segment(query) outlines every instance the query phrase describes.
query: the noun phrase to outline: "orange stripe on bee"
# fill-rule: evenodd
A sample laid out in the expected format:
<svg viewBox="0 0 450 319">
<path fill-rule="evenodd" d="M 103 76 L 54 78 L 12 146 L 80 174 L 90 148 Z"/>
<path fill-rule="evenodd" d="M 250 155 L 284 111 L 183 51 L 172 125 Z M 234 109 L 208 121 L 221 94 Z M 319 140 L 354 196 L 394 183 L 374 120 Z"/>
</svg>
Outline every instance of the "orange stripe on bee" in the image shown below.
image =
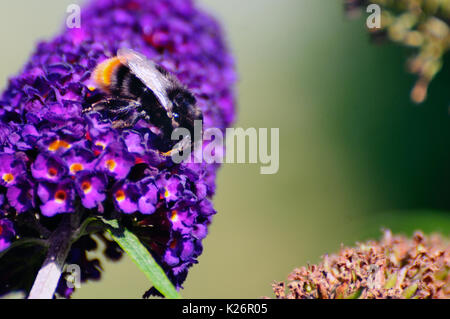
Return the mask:
<svg viewBox="0 0 450 319">
<path fill-rule="evenodd" d="M 116 69 L 121 63 L 121 62 L 118 57 L 114 57 L 100 63 L 95 69 L 93 74 L 93 78 L 96 84 L 100 86 L 101 88 L 108 89 L 110 86 L 112 81 L 112 77 L 113 73 Z"/>
</svg>

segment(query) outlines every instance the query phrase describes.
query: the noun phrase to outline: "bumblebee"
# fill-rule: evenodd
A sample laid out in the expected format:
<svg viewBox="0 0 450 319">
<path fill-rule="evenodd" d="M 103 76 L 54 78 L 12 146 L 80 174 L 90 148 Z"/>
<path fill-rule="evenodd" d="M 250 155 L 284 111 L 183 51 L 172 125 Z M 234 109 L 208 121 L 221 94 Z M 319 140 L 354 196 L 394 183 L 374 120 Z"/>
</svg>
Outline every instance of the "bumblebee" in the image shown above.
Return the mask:
<svg viewBox="0 0 450 319">
<path fill-rule="evenodd" d="M 164 141 L 171 142 L 166 144 L 173 146 L 171 139 L 172 131 L 179 127 L 188 129 L 190 133 L 190 139 L 183 138 L 181 150 L 191 145 L 194 141 L 194 121 L 203 119 L 202 113 L 196 102 L 194 95 L 173 76 L 160 66 L 134 50 L 122 48 L 118 50 L 117 55 L 98 64 L 93 73 L 92 78 L 97 87 L 106 93 L 106 97 L 86 107 L 82 113 L 95 112 L 105 113 L 112 122 L 112 127 L 121 129 L 131 128 L 141 119 L 146 120 L 159 130 Z M 172 149 L 163 155 L 169 155 L 176 149 Z"/>
</svg>

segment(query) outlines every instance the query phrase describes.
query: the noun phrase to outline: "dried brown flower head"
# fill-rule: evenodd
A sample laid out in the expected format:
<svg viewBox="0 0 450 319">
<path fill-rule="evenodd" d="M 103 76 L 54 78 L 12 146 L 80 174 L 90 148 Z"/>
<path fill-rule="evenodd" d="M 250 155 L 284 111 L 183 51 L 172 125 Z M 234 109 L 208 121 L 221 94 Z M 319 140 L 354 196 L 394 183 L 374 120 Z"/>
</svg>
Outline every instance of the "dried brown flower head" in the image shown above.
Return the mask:
<svg viewBox="0 0 450 319">
<path fill-rule="evenodd" d="M 323 257 L 323 261 L 317 265 L 313 265 L 296 269 L 288 276 L 289 283 L 286 285 L 283 281 L 272 285 L 277 299 L 328 299 L 413 298 L 417 299 L 432 298 L 450 298 L 450 246 L 448 241 L 437 235 L 427 237 L 417 231 L 411 239 L 401 236 L 394 236 L 387 229 L 381 241 L 371 241 L 360 244 L 355 248 L 342 248 L 338 254 Z"/>
</svg>

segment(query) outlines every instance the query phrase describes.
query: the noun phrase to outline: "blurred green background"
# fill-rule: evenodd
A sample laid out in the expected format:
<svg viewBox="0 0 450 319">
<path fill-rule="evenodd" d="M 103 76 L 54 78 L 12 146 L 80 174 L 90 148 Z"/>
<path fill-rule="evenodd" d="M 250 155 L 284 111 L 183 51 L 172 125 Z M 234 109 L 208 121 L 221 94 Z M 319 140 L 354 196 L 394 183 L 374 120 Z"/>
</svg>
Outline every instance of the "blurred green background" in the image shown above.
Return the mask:
<svg viewBox="0 0 450 319">
<path fill-rule="evenodd" d="M 450 119 L 448 112 L 450 97 L 450 60 L 445 61 L 444 68 L 431 85 L 428 99 L 422 106 L 410 103 L 409 94 L 415 79 L 404 71 L 409 51 L 391 44 L 377 45 L 370 43 L 365 27 L 365 16 L 352 20 L 345 18 L 342 1 L 292 0 L 201 0 L 198 4 L 220 19 L 236 58 L 240 80 L 238 85 L 239 105 L 237 127 L 280 127 L 280 169 L 276 175 L 259 175 L 259 165 L 243 164 L 226 165 L 220 170 L 215 204 L 218 211 L 204 244 L 204 252 L 190 272 L 182 295 L 189 298 L 257 298 L 271 295 L 271 283 L 275 280 L 284 280 L 294 267 L 318 262 L 322 254 L 336 252 L 342 243 L 346 245 L 380 236 L 382 227 L 388 227 L 397 232 L 409 234 L 415 229 L 450 234 L 450 200 L 449 193 L 450 164 Z M 54 0 L 28 1 L 0 2 L 0 34 L 2 41 L 2 58 L 0 62 L 0 87 L 4 87 L 9 76 L 17 73 L 30 55 L 38 39 L 47 39 L 56 33 L 65 19 L 67 5 L 83 1 Z M 86 284 L 74 294 L 74 298 L 139 298 L 150 285 L 145 277 L 128 258 L 116 263 L 103 263 L 104 272 L 101 281 Z"/>
</svg>

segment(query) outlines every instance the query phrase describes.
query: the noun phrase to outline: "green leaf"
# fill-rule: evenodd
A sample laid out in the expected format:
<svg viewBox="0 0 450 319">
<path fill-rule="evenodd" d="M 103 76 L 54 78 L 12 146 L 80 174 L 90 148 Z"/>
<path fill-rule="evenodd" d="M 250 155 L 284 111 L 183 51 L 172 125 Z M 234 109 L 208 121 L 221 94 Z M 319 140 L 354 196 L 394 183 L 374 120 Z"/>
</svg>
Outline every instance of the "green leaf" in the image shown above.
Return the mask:
<svg viewBox="0 0 450 319">
<path fill-rule="evenodd" d="M 20 239 L 15 241 L 6 249 L 0 252 L 0 259 L 4 255 L 11 250 L 16 248 L 17 247 L 24 247 L 37 245 L 35 246 L 41 246 L 46 248 L 48 247 L 48 243 L 46 240 L 37 238 L 22 238 Z"/>
<path fill-rule="evenodd" d="M 136 236 L 126 228 L 119 226 L 118 220 L 103 220 L 103 222 L 109 226 L 107 229 L 111 236 L 119 245 L 131 258 L 134 262 L 149 279 L 157 290 L 167 298 L 176 299 L 181 299 L 180 295 L 167 277 L 163 270 Z"/>
<path fill-rule="evenodd" d="M 100 232 L 103 232 L 106 226 L 102 219 L 95 217 L 87 217 L 83 222 L 78 229 L 74 232 L 73 237 L 73 242 L 74 242 L 84 235 Z"/>
</svg>

